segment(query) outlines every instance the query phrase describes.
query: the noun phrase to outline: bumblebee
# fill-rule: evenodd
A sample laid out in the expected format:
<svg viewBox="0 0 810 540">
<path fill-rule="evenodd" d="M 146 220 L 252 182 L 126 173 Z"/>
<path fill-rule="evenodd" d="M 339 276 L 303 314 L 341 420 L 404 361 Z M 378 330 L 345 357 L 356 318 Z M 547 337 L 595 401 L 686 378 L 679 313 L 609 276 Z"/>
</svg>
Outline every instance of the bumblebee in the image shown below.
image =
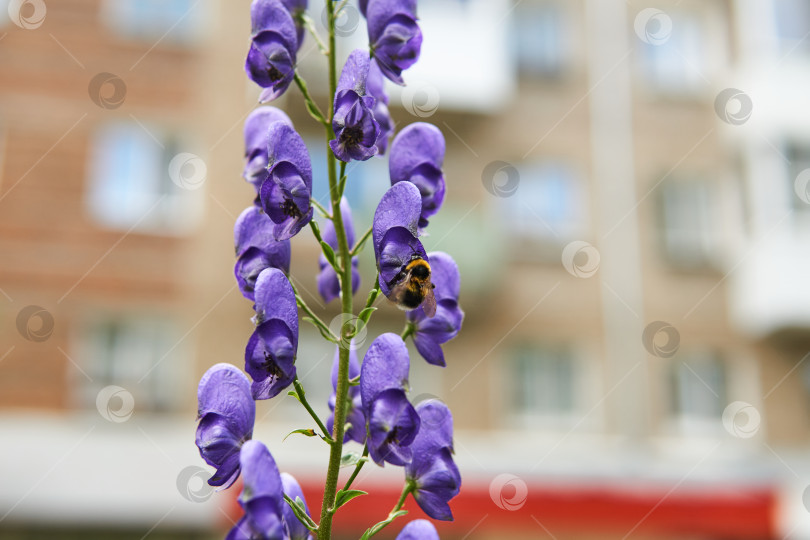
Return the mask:
<svg viewBox="0 0 810 540">
<path fill-rule="evenodd" d="M 429 263 L 418 255 L 414 255 L 407 265 L 387 284 L 390 290 L 389 299 L 403 309 L 412 310 L 422 306 L 425 313 L 428 317 L 433 317 L 436 312 L 436 302 L 433 290 L 435 286 L 431 282 L 431 269 Z"/>
</svg>

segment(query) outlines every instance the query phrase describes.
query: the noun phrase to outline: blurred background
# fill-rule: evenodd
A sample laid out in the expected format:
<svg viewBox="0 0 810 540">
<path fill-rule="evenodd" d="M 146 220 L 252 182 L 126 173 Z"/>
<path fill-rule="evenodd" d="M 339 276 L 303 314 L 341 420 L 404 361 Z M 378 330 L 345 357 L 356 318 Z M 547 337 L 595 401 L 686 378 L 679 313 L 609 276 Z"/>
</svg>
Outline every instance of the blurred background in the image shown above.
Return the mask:
<svg viewBox="0 0 810 540">
<path fill-rule="evenodd" d="M 810 539 L 810 254 L 810 0 L 422 0 L 419 6 L 424 42 L 421 61 L 405 74 L 407 88 L 392 88 L 391 110 L 399 128 L 419 120 L 436 124 L 447 138 L 447 201 L 430 226 L 425 248 L 450 252 L 461 266 L 464 329 L 445 349 L 448 368 L 435 368 L 412 353 L 411 397 L 416 401 L 440 396 L 455 414 L 455 454 L 463 476 L 462 492 L 451 504 L 457 521 L 438 526 L 446 539 Z M 259 94 L 242 69 L 249 41 L 249 0 L 0 0 L 0 539 L 220 539 L 238 516 L 237 488 L 215 494 L 204 482 L 211 475 L 194 446 L 197 383 L 203 371 L 218 361 L 242 366 L 252 311 L 233 280 L 233 222 L 254 195 L 242 178 L 242 126 Z M 256 436 L 269 446 L 281 468 L 300 478 L 311 507 L 319 507 L 328 448 L 318 441 L 285 434 L 311 423 L 292 397 L 258 403 Z M 337 517 L 338 538 L 357 538 L 369 524 L 383 519 L 401 491 L 402 470 L 365 466 L 357 485 L 373 493 L 350 503 Z M 389 184 L 386 157 L 351 165 L 347 189 L 358 233 L 368 228 L 376 202 Z M 325 415 L 333 350 L 304 324 L 297 366 L 310 400 Z M 329 322 L 338 312 L 316 295 L 316 246 L 305 231 L 293 240 L 293 280 L 305 299 Z M 295 87 L 276 103 L 290 114 L 309 146 L 315 170 L 315 198 L 326 200 L 325 155 L 321 132 L 306 114 Z M 320 104 L 327 102 L 324 58 L 308 36 L 299 54 L 299 66 Z M 339 21 L 342 55 L 367 44 L 365 23 L 352 0 Z M 361 352 L 378 332 L 402 330 L 403 313 L 382 301 Z M 363 299 L 373 279 L 373 258 L 367 249 L 361 257 Z M 311 0 L 310 15 L 323 32 L 323 2 Z M 400 519 L 379 537 L 392 539 L 406 521 Z M 410 501 L 411 518 L 424 514 Z"/>
</svg>

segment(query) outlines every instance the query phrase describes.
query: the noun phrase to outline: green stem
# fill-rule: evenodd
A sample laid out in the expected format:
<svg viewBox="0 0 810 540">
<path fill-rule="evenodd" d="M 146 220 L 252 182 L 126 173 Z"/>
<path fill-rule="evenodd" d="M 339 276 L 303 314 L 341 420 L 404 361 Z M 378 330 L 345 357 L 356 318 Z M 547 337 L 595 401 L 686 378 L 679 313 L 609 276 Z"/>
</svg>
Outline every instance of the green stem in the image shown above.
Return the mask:
<svg viewBox="0 0 810 540">
<path fill-rule="evenodd" d="M 404 487 L 399 499 L 395 506 L 389 513 L 388 517 L 384 520 L 378 523 L 368 530 L 367 535 L 363 538 L 370 538 L 377 534 L 398 517 L 407 512 L 401 512 L 402 507 L 403 507 L 408 495 L 413 492 L 416 486 L 409 480 Z"/>
<path fill-rule="evenodd" d="M 338 405 L 335 409 L 334 424 L 322 506 L 318 537 L 321 540 L 331 539 L 331 529 L 334 512 L 338 479 L 343 448 L 343 441 L 346 416 L 346 408 Z M 342 313 L 353 314 L 352 283 L 352 265 L 345 263 L 350 260 L 348 243 L 340 209 L 340 194 L 335 170 L 336 160 L 333 152 L 327 150 L 327 158 L 330 193 L 332 208 L 332 217 L 338 242 L 339 259 L 344 262 L 342 270 L 339 274 L 341 289 Z M 327 122 L 325 122 L 327 141 L 334 138 L 332 123 L 334 112 L 334 97 L 337 83 L 335 22 L 335 6 L 333 0 L 326 0 L 328 19 L 329 43 L 329 53 L 328 57 L 330 96 Z M 336 404 L 345 403 L 348 395 L 349 348 L 340 348 L 336 394 Z"/>
<path fill-rule="evenodd" d="M 301 92 L 305 100 L 306 107 L 309 113 L 313 118 L 324 126 L 328 125 L 327 121 L 317 103 L 314 101 L 309 92 L 306 83 L 303 78 L 302 79 L 296 70 L 294 76 L 294 80 Z M 331 105 L 330 107 L 330 119 L 331 117 Z"/>
<path fill-rule="evenodd" d="M 338 190 L 339 194 L 339 198 L 343 197 L 346 181 L 346 176 L 345 171 L 347 163 L 342 161 L 340 163 L 339 185 Z"/>
<path fill-rule="evenodd" d="M 316 423 L 321 430 L 325 440 L 331 444 L 333 443 L 329 431 L 315 412 L 306 399 L 304 389 L 297 376 L 293 379 L 293 384 L 298 396 L 298 399 Z"/>
<path fill-rule="evenodd" d="M 369 228 L 351 250 L 350 255 L 353 257 L 359 254 L 363 247 L 365 243 L 369 238 L 372 234 L 373 229 L 370 226 Z"/>
<path fill-rule="evenodd" d="M 323 42 L 318 33 L 314 25 L 313 21 L 308 15 L 304 14 L 301 19 L 304 25 L 312 36 L 316 42 L 319 49 L 322 54 L 328 55 L 328 50 L 326 46 Z"/>
<path fill-rule="evenodd" d="M 297 304 L 308 317 L 308 320 L 317 328 L 322 332 L 320 333 L 336 344 L 339 340 L 332 332 L 330 328 L 315 314 L 300 295 L 291 280 L 290 284 L 294 292 Z"/>
<path fill-rule="evenodd" d="M 401 337 L 403 341 L 413 334 L 416 330 L 416 326 L 412 323 L 410 322 L 409 321 L 401 334 Z"/>
<path fill-rule="evenodd" d="M 323 206 L 316 200 L 314 198 L 309 202 L 319 211 L 323 217 L 331 220 L 333 218 L 332 217 L 328 210 Z"/>
<path fill-rule="evenodd" d="M 357 463 L 355 468 L 350 477 L 347 481 L 343 488 L 343 491 L 348 491 L 364 465 L 367 460 L 365 459 L 361 459 Z M 367 442 L 363 451 L 362 457 L 367 458 L 369 453 L 368 448 Z"/>
</svg>

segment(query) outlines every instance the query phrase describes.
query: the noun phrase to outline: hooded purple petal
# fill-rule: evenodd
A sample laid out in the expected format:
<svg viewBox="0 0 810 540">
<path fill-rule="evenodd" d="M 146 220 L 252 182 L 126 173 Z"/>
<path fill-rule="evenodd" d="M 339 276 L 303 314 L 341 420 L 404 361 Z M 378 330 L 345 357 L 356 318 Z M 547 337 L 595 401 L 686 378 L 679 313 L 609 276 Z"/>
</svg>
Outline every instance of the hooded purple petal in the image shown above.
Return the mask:
<svg viewBox="0 0 810 540">
<path fill-rule="evenodd" d="M 254 300 L 255 283 L 258 276 L 264 269 L 272 267 L 277 268 L 288 274 L 291 260 L 291 248 L 289 240 L 279 241 L 274 240 L 274 232 L 275 224 L 258 207 L 252 206 L 243 211 L 237 220 L 234 227 L 234 237 L 237 260 L 234 271 L 240 290 L 244 296 L 250 300 Z"/>
<path fill-rule="evenodd" d="M 407 347 L 399 335 L 392 333 L 384 333 L 375 339 L 365 354 L 361 369 L 360 391 L 364 410 L 368 411 L 374 398 L 381 392 L 388 389 L 407 389 L 410 362 Z"/>
<path fill-rule="evenodd" d="M 401 182 L 394 185 L 386 191 L 376 209 L 373 221 L 372 239 L 374 244 L 375 254 L 378 258 L 381 251 L 383 238 L 390 229 L 397 227 L 406 229 L 415 239 L 418 235 L 418 224 L 421 211 L 421 197 L 417 187 L 408 182 Z"/>
<path fill-rule="evenodd" d="M 375 104 L 375 98 L 366 95 L 366 83 L 369 72 L 370 63 L 368 52 L 358 49 L 350 54 L 342 70 L 335 95 L 333 126 L 336 138 L 328 143 L 335 155 L 342 161 L 347 162 L 351 160 L 366 160 L 379 152 L 376 143 L 380 134 L 380 129 L 372 110 Z"/>
<path fill-rule="evenodd" d="M 256 322 L 260 324 L 271 319 L 280 319 L 288 326 L 295 337 L 295 344 L 297 348 L 298 324 L 298 314 L 294 291 L 288 279 L 281 270 L 274 268 L 268 268 L 261 273 L 256 281 L 255 298 Z"/>
<path fill-rule="evenodd" d="M 446 190 L 446 185 L 442 169 L 445 152 L 445 140 L 440 130 L 430 123 L 418 122 L 405 127 L 394 139 L 391 146 L 391 154 L 389 164 L 389 171 L 392 184 L 407 181 L 413 183 L 419 189 L 422 200 L 420 228 L 427 226 L 427 219 L 438 211 L 443 202 Z"/>
<path fill-rule="evenodd" d="M 229 486 L 239 474 L 238 452 L 245 441 L 251 438 L 255 419 L 255 407 L 250 390 L 250 382 L 244 374 L 232 365 L 221 363 L 210 368 L 203 376 L 198 387 L 198 414 L 200 421 L 196 435 L 196 443 L 204 460 L 218 469 L 208 484 Z"/>
<path fill-rule="evenodd" d="M 295 364 L 297 337 L 293 335 L 288 326 L 279 319 L 271 319 L 258 326 L 248 341 L 245 352 L 245 369 L 253 379 L 251 390 L 254 399 L 269 399 L 276 396 L 293 382 L 296 374 Z"/>
<path fill-rule="evenodd" d="M 260 96 L 259 101 L 263 103 L 275 99 L 284 93 L 294 78 L 296 59 L 294 49 L 290 49 L 282 36 L 274 31 L 263 31 L 253 37 L 248 53 L 245 65 L 245 70 L 251 80 L 264 89 Z"/>
<path fill-rule="evenodd" d="M 277 122 L 270 126 L 268 133 L 268 177 L 263 183 L 260 190 L 260 199 L 263 210 L 276 225 L 274 235 L 277 240 L 284 240 L 293 236 L 311 220 L 313 212 L 311 205 L 312 181 L 312 171 L 309 153 L 300 135 L 291 126 Z"/>
<path fill-rule="evenodd" d="M 285 123 L 292 126 L 292 122 L 284 112 L 274 107 L 268 106 L 261 106 L 252 111 L 245 122 L 244 131 L 245 155 L 245 164 L 242 176 L 257 189 L 267 177 L 267 158 L 268 135 L 270 125 L 278 121 Z"/>
<path fill-rule="evenodd" d="M 422 34 L 416 22 L 416 0 L 369 0 L 366 11 L 368 26 L 369 41 L 373 55 L 379 63 L 382 73 L 389 79 L 398 84 L 404 84 L 401 75 L 402 71 L 415 63 L 419 57 L 422 40 Z"/>
<path fill-rule="evenodd" d="M 245 352 L 245 369 L 253 379 L 252 392 L 254 399 L 268 399 L 275 396 L 292 383 L 296 374 L 295 363 L 298 341 L 298 319 L 296 302 L 293 289 L 285 275 L 278 269 L 270 268 L 261 272 L 256 282 L 255 297 L 256 320 L 257 326 L 249 340 Z"/>
<path fill-rule="evenodd" d="M 439 536 L 434 525 L 426 519 L 418 519 L 410 522 L 405 526 L 396 538 L 396 540 L 439 540 Z"/>
<path fill-rule="evenodd" d="M 405 466 L 406 478 L 416 484 L 415 499 L 424 512 L 434 519 L 445 520 L 453 519 L 448 503 L 460 491 L 461 479 L 459 471 L 452 458 L 453 447 L 452 438 L 453 428 L 452 415 L 446 405 L 437 400 L 429 400 L 419 404 L 416 409 L 421 419 L 421 427 L 415 439 L 410 446 L 412 453 L 412 461 Z"/>
<path fill-rule="evenodd" d="M 355 49 L 349 55 L 345 63 L 336 87 L 336 94 L 347 91 L 354 91 L 358 96 L 363 96 L 367 95 L 366 88 L 370 65 L 370 58 L 368 52 L 360 49 Z"/>
<path fill-rule="evenodd" d="M 285 503 L 283 506 L 283 517 L 288 540 L 310 540 L 312 537 L 309 530 L 301 522 L 295 515 L 289 505 Z M 307 515 L 310 515 L 302 489 L 294 477 L 287 473 L 281 473 L 281 478 L 283 486 L 283 491 L 288 497 L 294 501 L 299 497 L 304 504 Z"/>
<path fill-rule="evenodd" d="M 373 460 L 380 465 L 384 460 L 395 465 L 401 465 L 410 460 L 410 450 L 406 449 L 419 429 L 419 418 L 414 408 L 408 401 L 405 393 L 408 383 L 409 360 L 407 348 L 403 340 L 397 334 L 387 333 L 378 337 L 371 345 L 366 354 L 361 368 L 360 389 L 362 407 L 365 414 L 369 448 L 369 452 Z"/>
<path fill-rule="evenodd" d="M 239 502 L 245 512 L 245 517 L 230 532 L 227 538 L 244 538 L 268 540 L 283 540 L 285 536 L 283 520 L 283 509 L 284 505 L 282 481 L 274 459 L 263 443 L 257 441 L 249 441 L 243 447 L 240 453 L 240 462 L 243 473 L 243 490 L 239 498 Z"/>
<path fill-rule="evenodd" d="M 379 465 L 388 462 L 394 465 L 401 466 L 411 461 L 412 455 L 411 451 L 408 447 L 413 441 L 420 428 L 420 419 L 412 404 L 408 400 L 403 389 L 390 388 L 377 394 L 370 404 L 367 423 L 369 456 Z"/>
<path fill-rule="evenodd" d="M 282 4 L 285 6 L 292 16 L 296 26 L 297 36 L 297 47 L 299 50 L 304 41 L 305 34 L 304 17 L 306 13 L 308 1 L 306 0 L 281 0 Z"/>
</svg>

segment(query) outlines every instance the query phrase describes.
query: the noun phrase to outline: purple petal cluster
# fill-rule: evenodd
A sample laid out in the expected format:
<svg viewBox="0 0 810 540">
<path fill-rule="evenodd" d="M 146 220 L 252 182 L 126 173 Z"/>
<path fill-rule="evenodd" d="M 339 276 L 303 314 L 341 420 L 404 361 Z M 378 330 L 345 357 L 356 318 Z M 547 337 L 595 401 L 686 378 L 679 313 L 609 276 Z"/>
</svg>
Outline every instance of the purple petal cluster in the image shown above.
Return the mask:
<svg viewBox="0 0 810 540">
<path fill-rule="evenodd" d="M 291 259 L 291 248 L 289 240 L 276 241 L 273 233 L 275 224 L 258 208 L 253 205 L 244 210 L 237 220 L 234 227 L 234 234 L 235 248 L 237 259 L 234 270 L 239 288 L 245 298 L 253 301 L 256 280 L 261 272 L 267 268 L 277 268 L 289 275 Z"/>
<path fill-rule="evenodd" d="M 251 43 L 246 60 L 245 69 L 250 79 L 264 89 L 259 97 L 261 102 L 271 101 L 284 93 L 294 78 L 297 51 L 299 46 L 299 31 L 289 10 L 281 0 L 254 0 L 251 6 Z"/>
<path fill-rule="evenodd" d="M 366 87 L 370 64 L 368 52 L 357 49 L 350 54 L 343 68 L 335 93 L 333 127 L 335 139 L 329 142 L 330 147 L 337 158 L 345 162 L 353 160 L 364 161 L 379 153 L 376 143 L 381 131 L 372 111 L 375 104 L 375 98 L 367 94 Z"/>
<path fill-rule="evenodd" d="M 313 211 L 311 204 L 312 182 L 312 171 L 309 153 L 300 135 L 289 125 L 283 122 L 274 122 L 269 126 L 267 139 L 268 147 L 268 176 L 261 185 L 259 194 L 261 206 L 264 211 L 275 224 L 273 233 L 276 240 L 286 240 L 298 233 L 312 219 Z"/>
<path fill-rule="evenodd" d="M 350 426 L 344 433 L 344 443 L 352 440 L 362 444 L 366 441 L 366 425 L 359 386 L 349 386 L 349 403 L 346 418 Z M 333 432 L 339 364 L 339 346 L 335 352 L 331 377 L 333 391 L 328 401 L 330 414 L 326 425 L 329 431 Z M 353 379 L 360 375 L 360 366 L 353 342 L 349 354 L 349 378 Z"/>
<path fill-rule="evenodd" d="M 418 238 L 418 226 L 422 206 L 421 195 L 415 185 L 409 182 L 399 182 L 390 187 L 383 196 L 375 212 L 372 227 L 372 236 L 377 264 L 380 275 L 379 282 L 381 291 L 385 296 L 390 297 L 391 289 L 402 277 L 402 272 L 407 264 L 416 256 L 428 260 L 428 256 Z"/>
<path fill-rule="evenodd" d="M 318 292 L 327 304 L 340 295 L 340 285 L 338 277 L 334 269 L 322 253 L 319 257 L 319 266 L 320 270 L 317 280 Z M 355 237 L 351 211 L 347 200 L 343 198 L 340 204 L 340 209 L 347 240 L 349 246 L 354 245 Z M 337 252 L 338 244 L 334 223 L 330 220 L 326 220 L 322 230 L 322 239 Z M 352 294 L 356 292 L 360 284 L 360 276 L 357 257 L 352 257 Z"/>
<path fill-rule="evenodd" d="M 297 49 L 300 49 L 305 35 L 304 18 L 308 4 L 308 0 L 281 0 L 282 3 L 289 12 L 293 19 L 296 27 L 297 41 Z"/>
<path fill-rule="evenodd" d="M 410 522 L 405 526 L 396 538 L 396 540 L 439 540 L 439 537 L 434 525 L 429 521 L 422 519 L 418 519 Z"/>
<path fill-rule="evenodd" d="M 262 106 L 253 110 L 246 119 L 244 129 L 245 163 L 243 171 L 243 178 L 254 186 L 258 194 L 261 185 L 268 176 L 268 137 L 269 127 L 275 122 L 282 122 L 292 127 L 292 123 L 288 116 L 281 110 L 270 106 Z"/>
<path fill-rule="evenodd" d="M 286 505 L 283 498 L 283 485 L 277 466 L 272 456 L 264 444 L 258 441 L 250 441 L 244 445 L 240 454 L 240 462 L 243 473 L 243 490 L 238 500 L 244 511 L 244 515 L 228 534 L 225 540 L 283 540 L 285 536 L 283 509 Z"/>
<path fill-rule="evenodd" d="M 255 291 L 255 319 L 256 327 L 248 342 L 245 353 L 245 370 L 253 379 L 251 390 L 254 399 L 268 399 L 277 395 L 292 383 L 296 374 L 295 361 L 297 352 L 299 332 L 297 306 L 294 292 L 290 283 L 282 271 L 275 268 L 268 268 L 261 272 L 256 280 Z"/>
<path fill-rule="evenodd" d="M 229 364 L 220 363 L 213 366 L 203 376 L 198 387 L 198 416 L 199 422 L 196 434 L 196 444 L 204 461 L 217 469 L 208 482 L 212 486 L 229 487 L 239 475 L 240 469 L 239 453 L 244 443 L 251 439 L 255 420 L 255 405 L 251 393 L 250 382 L 244 374 L 235 367 Z"/>
<path fill-rule="evenodd" d="M 421 306 L 407 313 L 406 317 L 409 322 L 415 326 L 413 337 L 415 347 L 420 354 L 428 363 L 442 367 L 446 365 L 441 345 L 454 338 L 460 331 L 464 316 L 458 302 L 460 286 L 460 276 L 458 268 L 455 262 L 448 254 L 441 252 L 433 252 L 429 254 L 431 269 L 431 280 L 434 287 L 434 294 L 437 305 L 436 314 L 432 317 L 428 317 Z"/>
<path fill-rule="evenodd" d="M 422 33 L 416 22 L 416 0 L 369 0 L 361 8 L 365 13 L 367 19 L 369 40 L 372 56 L 376 59 L 383 74 L 392 81 L 403 86 L 402 71 L 413 65 L 419 58 L 422 41 Z"/>
<path fill-rule="evenodd" d="M 413 495 L 420 508 L 429 516 L 434 519 L 449 521 L 453 518 L 448 502 L 459 493 L 461 482 L 459 470 L 453 460 L 453 424 L 451 412 L 445 404 L 435 399 L 422 402 L 416 407 L 422 426 L 410 447 L 412 454 L 412 461 L 405 465 L 405 478 L 416 486 Z"/>
<path fill-rule="evenodd" d="M 407 348 L 400 336 L 390 333 L 379 335 L 370 346 L 365 356 L 361 369 L 360 386 L 361 402 L 366 421 L 367 441 L 370 456 L 379 466 L 385 462 L 401 466 L 411 461 L 411 450 L 409 446 L 414 440 L 420 428 L 420 420 L 417 412 L 406 396 L 410 363 Z"/>
<path fill-rule="evenodd" d="M 389 165 L 391 184 L 406 181 L 413 183 L 419 190 L 422 200 L 422 208 L 419 223 L 420 230 L 428 226 L 428 218 L 438 212 L 444 200 L 446 188 L 445 180 L 442 168 L 445 152 L 445 140 L 440 130 L 431 123 L 417 122 L 406 127 L 396 136 L 392 144 Z"/>
</svg>

